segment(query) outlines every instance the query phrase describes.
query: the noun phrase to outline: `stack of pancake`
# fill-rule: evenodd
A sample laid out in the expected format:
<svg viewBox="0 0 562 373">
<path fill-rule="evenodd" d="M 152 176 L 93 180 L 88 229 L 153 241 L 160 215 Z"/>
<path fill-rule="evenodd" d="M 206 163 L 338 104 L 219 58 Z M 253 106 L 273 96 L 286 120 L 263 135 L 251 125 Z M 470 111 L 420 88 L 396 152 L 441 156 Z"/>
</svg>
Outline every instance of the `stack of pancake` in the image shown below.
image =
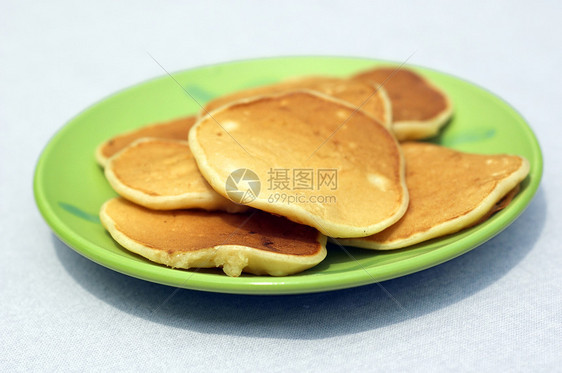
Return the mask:
<svg viewBox="0 0 562 373">
<path fill-rule="evenodd" d="M 200 268 L 221 267 L 228 276 L 239 276 L 242 272 L 278 276 L 294 274 L 315 266 L 325 258 L 327 237 L 342 244 L 368 249 L 385 250 L 403 248 L 478 224 L 509 204 L 529 170 L 529 162 L 518 155 L 487 155 L 463 153 L 419 140 L 435 136 L 453 115 L 453 105 L 448 95 L 416 72 L 403 68 L 378 67 L 345 79 L 314 76 L 296 78 L 271 85 L 231 93 L 208 102 L 198 115 L 152 125 L 109 139 L 97 148 L 96 157 L 112 187 L 121 196 L 105 202 L 100 211 L 101 221 L 113 238 L 125 248 L 150 260 L 176 268 Z"/>
</svg>

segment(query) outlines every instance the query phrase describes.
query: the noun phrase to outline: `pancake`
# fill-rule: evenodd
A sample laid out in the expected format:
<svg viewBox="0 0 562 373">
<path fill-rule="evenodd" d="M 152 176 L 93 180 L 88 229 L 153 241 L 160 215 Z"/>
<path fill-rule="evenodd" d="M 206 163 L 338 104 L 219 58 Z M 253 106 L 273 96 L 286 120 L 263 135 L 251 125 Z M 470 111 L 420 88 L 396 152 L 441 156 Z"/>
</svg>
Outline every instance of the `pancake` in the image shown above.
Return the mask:
<svg viewBox="0 0 562 373">
<path fill-rule="evenodd" d="M 204 179 L 199 171 L 186 141 L 146 138 L 136 141 L 109 159 L 105 168 L 105 176 L 115 191 L 123 197 L 145 207 L 158 210 L 197 208 L 208 210 L 222 210 L 230 212 L 238 212 L 247 210 L 247 206 L 236 204 L 216 193 Z"/>
<path fill-rule="evenodd" d="M 480 220 L 473 225 L 479 224 L 485 221 L 497 212 L 507 207 L 511 202 L 515 196 L 519 193 L 520 189 L 519 183 L 515 188 L 510 191 L 491 208 Z"/>
<path fill-rule="evenodd" d="M 297 90 L 313 90 L 336 98 L 347 102 L 361 109 L 373 117 L 389 129 L 392 120 L 390 102 L 385 90 L 378 83 L 364 82 L 353 80 L 329 77 L 313 76 L 291 79 L 275 84 L 239 91 L 219 97 L 206 104 L 202 114 L 205 114 L 227 104 L 241 99 L 274 94 Z"/>
<path fill-rule="evenodd" d="M 457 232 L 478 223 L 506 205 L 517 191 L 517 186 L 529 173 L 529 162 L 522 157 L 511 155 L 485 155 L 464 153 L 436 145 L 425 143 L 406 142 L 401 146 L 406 160 L 406 176 L 410 197 L 410 202 L 407 212 L 396 224 L 377 234 L 365 238 L 337 240 L 342 244 L 378 250 L 396 249 L 416 244 L 434 238 Z"/>
<path fill-rule="evenodd" d="M 208 268 L 221 267 L 227 275 L 235 277 L 244 272 L 260 275 L 267 274 L 274 276 L 290 275 L 310 268 L 321 262 L 326 256 L 326 238 L 313 228 L 293 223 L 285 219 L 255 210 L 245 214 L 230 214 L 222 212 L 209 212 L 197 210 L 158 211 L 147 209 L 120 198 L 108 200 L 102 207 L 100 213 L 101 222 L 115 240 L 125 248 L 152 261 L 176 268 Z"/>
<path fill-rule="evenodd" d="M 160 123 L 154 124 L 142 127 L 133 131 L 118 135 L 104 142 L 98 146 L 95 153 L 97 162 L 104 168 L 109 158 L 136 140 L 147 137 L 182 140 L 186 140 L 188 135 L 189 130 L 195 122 L 195 116 L 191 116 Z"/>
<path fill-rule="evenodd" d="M 393 122 L 392 129 L 399 141 L 421 139 L 436 135 L 441 127 L 445 125 L 452 115 L 453 107 L 450 98 L 442 91 L 416 72 L 403 68 L 397 70 L 393 67 L 381 67 L 362 72 L 354 76 L 354 79 L 364 82 L 380 82 L 384 87 L 391 101 Z"/>
<path fill-rule="evenodd" d="M 192 127 L 189 136 L 189 144 L 201 172 L 210 185 L 221 195 L 259 209 L 286 217 L 293 221 L 314 227 L 324 234 L 334 237 L 359 237 L 376 233 L 396 222 L 406 211 L 408 197 L 404 174 L 404 163 L 400 149 L 394 137 L 384 126 L 362 111 L 356 111 L 353 105 L 310 91 L 295 91 L 279 95 L 243 100 L 213 111 L 213 117 L 205 116 Z M 243 194 L 236 195 L 233 190 Z"/>
</svg>

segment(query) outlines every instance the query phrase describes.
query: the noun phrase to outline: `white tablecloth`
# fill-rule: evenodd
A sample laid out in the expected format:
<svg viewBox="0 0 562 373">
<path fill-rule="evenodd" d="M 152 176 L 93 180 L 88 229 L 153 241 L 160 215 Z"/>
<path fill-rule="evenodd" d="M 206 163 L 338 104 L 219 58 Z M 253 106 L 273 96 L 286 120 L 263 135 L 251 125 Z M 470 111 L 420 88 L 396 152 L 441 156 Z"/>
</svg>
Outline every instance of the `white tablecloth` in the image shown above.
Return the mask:
<svg viewBox="0 0 562 373">
<path fill-rule="evenodd" d="M 120 1 L 4 1 L 0 3 L 0 213 L 0 371 L 109 370 L 168 370 L 341 371 L 353 368 L 368 371 L 479 371 L 553 371 L 562 366 L 561 224 L 562 194 L 561 55 L 562 35 L 560 2 L 474 2 L 426 1 L 415 6 L 396 2 L 303 2 L 225 2 Z M 169 72 L 229 60 L 286 55 L 328 55 L 361 56 L 401 61 L 413 53 L 410 63 L 428 66 L 468 79 L 503 97 L 523 114 L 538 136 L 546 159 L 542 186 L 526 211 L 511 227 L 486 244 L 457 259 L 425 271 L 383 283 L 385 287 L 406 308 L 402 311 L 377 285 L 321 294 L 275 297 L 239 296 L 180 290 L 162 304 L 175 289 L 124 276 L 86 260 L 56 239 L 37 211 L 31 191 L 34 165 L 44 145 L 61 126 L 84 108 L 115 91 L 164 73 L 146 53 L 151 53 Z"/>
</svg>

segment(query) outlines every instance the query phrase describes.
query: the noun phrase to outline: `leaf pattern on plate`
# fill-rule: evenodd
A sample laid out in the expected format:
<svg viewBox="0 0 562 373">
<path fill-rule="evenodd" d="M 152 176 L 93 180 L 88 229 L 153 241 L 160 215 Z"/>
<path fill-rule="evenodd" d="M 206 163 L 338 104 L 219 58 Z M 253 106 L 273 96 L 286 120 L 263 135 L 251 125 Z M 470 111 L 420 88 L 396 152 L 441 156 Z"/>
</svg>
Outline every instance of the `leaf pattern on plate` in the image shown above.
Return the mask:
<svg viewBox="0 0 562 373">
<path fill-rule="evenodd" d="M 98 215 L 91 214 L 82 210 L 82 209 L 70 204 L 62 202 L 58 202 L 58 204 L 61 208 L 75 216 L 76 216 L 84 220 L 95 223 L 101 224 L 100 220 Z"/>
<path fill-rule="evenodd" d="M 208 101 L 217 96 L 217 95 L 197 85 L 187 85 L 185 88 L 187 92 L 191 95 L 201 104 L 202 104 Z"/>
<path fill-rule="evenodd" d="M 492 128 L 480 128 L 482 129 L 471 130 L 471 131 L 458 134 L 452 136 L 451 138 L 443 137 L 441 141 L 441 145 L 448 146 L 452 146 L 467 143 L 477 142 L 489 139 L 495 136 L 496 130 Z"/>
</svg>

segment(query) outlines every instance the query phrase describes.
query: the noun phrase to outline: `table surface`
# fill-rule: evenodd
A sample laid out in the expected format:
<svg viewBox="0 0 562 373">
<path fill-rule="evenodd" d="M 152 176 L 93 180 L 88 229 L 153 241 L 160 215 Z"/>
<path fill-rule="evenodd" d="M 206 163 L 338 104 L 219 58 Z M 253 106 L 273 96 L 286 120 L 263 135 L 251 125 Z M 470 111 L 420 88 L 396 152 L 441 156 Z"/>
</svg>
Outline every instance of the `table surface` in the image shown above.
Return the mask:
<svg viewBox="0 0 562 373">
<path fill-rule="evenodd" d="M 0 5 L 0 236 L 2 255 L 0 263 L 0 371 L 106 370 L 196 370 L 340 371 L 355 368 L 371 371 L 457 370 L 551 371 L 562 364 L 561 223 L 557 210 L 562 208 L 561 75 L 556 69 L 562 65 L 561 3 L 427 1 L 418 7 L 397 2 L 238 2 L 208 2 L 190 3 L 103 0 L 81 4 L 77 2 L 3 1 Z M 360 56 L 402 61 L 413 54 L 409 62 L 454 74 L 489 89 L 510 103 L 529 121 L 542 146 L 545 163 L 543 181 L 532 203 L 516 222 L 496 238 L 465 255 L 434 268 L 382 283 L 402 309 L 377 285 L 326 293 L 292 296 L 239 296 L 180 290 L 124 276 L 82 258 L 53 235 L 35 207 L 32 191 L 33 170 L 43 147 L 62 125 L 89 105 L 118 90 L 163 73 L 147 52 L 170 71 L 232 60 L 269 56 L 300 55 Z"/>
</svg>

